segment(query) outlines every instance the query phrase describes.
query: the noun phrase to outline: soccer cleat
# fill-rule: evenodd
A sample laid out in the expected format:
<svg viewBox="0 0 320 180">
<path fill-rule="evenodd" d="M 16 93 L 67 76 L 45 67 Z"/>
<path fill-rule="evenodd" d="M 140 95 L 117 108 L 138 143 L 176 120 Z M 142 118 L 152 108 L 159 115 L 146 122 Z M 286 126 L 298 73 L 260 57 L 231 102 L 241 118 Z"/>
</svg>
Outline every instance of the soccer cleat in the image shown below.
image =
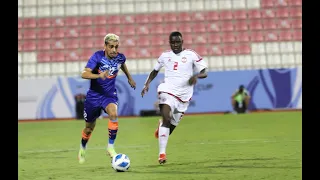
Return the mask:
<svg viewBox="0 0 320 180">
<path fill-rule="evenodd" d="M 81 148 L 80 149 L 78 155 L 78 159 L 80 164 L 83 164 L 85 161 L 85 149 Z"/>
<path fill-rule="evenodd" d="M 107 150 L 108 155 L 112 158 L 117 154 L 113 147 L 108 147 Z"/>
<path fill-rule="evenodd" d="M 160 164 L 162 164 L 166 163 L 167 157 L 166 159 L 166 154 L 160 154 L 158 160 Z"/>
<path fill-rule="evenodd" d="M 159 129 L 161 122 L 162 124 L 162 119 L 159 119 L 158 126 L 155 132 L 154 131 L 155 138 L 159 139 L 158 138 Z"/>
</svg>

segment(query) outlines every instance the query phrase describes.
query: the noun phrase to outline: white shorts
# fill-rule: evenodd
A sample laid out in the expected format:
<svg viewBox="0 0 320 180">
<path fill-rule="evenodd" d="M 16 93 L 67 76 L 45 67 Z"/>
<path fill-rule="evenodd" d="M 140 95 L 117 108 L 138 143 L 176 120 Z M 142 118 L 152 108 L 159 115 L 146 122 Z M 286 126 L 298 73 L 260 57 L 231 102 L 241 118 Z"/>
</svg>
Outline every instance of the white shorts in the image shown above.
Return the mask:
<svg viewBox="0 0 320 180">
<path fill-rule="evenodd" d="M 182 102 L 172 95 L 166 93 L 162 93 L 160 94 L 159 95 L 159 104 L 166 104 L 170 106 L 172 115 L 171 113 L 172 118 L 171 119 L 171 124 L 177 126 L 179 123 L 184 113 L 188 108 L 189 104 L 189 102 Z"/>
</svg>

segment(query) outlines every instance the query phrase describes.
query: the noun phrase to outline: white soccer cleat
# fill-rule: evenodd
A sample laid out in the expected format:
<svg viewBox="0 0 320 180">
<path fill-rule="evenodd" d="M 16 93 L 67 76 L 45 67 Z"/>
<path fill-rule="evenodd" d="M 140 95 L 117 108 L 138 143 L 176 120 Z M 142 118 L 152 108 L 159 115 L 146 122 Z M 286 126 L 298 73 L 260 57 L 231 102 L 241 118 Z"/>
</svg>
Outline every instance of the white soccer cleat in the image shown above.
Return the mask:
<svg viewBox="0 0 320 180">
<path fill-rule="evenodd" d="M 78 159 L 80 164 L 83 164 L 85 161 L 85 149 L 81 148 L 80 149 L 78 155 Z"/>
</svg>

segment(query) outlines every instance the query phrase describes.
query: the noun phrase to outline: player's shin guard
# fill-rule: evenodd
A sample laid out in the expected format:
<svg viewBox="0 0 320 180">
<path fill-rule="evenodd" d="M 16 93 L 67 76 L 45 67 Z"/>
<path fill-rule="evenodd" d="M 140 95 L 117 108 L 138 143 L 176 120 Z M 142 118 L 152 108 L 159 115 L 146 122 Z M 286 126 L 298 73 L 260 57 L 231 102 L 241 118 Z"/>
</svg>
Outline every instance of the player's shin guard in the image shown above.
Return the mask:
<svg viewBox="0 0 320 180">
<path fill-rule="evenodd" d="M 113 120 L 110 119 L 108 125 L 109 136 L 109 140 L 108 147 L 113 146 L 115 140 L 117 135 L 118 127 L 118 121 L 117 119 Z"/>
<path fill-rule="evenodd" d="M 88 141 L 89 141 L 89 140 L 91 136 L 91 132 L 90 134 L 86 134 L 83 129 L 82 131 L 82 133 L 81 146 L 84 150 L 85 149 Z"/>
</svg>

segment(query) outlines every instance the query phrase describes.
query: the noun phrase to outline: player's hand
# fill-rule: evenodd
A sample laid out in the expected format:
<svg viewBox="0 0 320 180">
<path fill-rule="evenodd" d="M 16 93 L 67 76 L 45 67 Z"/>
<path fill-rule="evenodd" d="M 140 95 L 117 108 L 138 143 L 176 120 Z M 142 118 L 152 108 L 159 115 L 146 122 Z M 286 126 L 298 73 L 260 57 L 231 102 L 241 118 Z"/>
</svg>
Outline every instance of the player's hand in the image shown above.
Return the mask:
<svg viewBox="0 0 320 180">
<path fill-rule="evenodd" d="M 141 96 L 143 97 L 145 93 L 147 93 L 149 89 L 149 85 L 147 85 L 145 84 L 142 91 L 141 92 Z"/>
<path fill-rule="evenodd" d="M 100 73 L 99 76 L 102 80 L 105 80 L 106 79 L 109 72 L 108 70 L 105 71 Z"/>
<path fill-rule="evenodd" d="M 129 79 L 128 82 L 133 89 L 135 90 L 136 86 L 136 84 L 134 80 L 133 79 Z"/>
<path fill-rule="evenodd" d="M 198 79 L 197 75 L 195 75 L 191 77 L 188 81 L 189 85 L 195 85 L 197 83 L 197 79 Z"/>
</svg>

